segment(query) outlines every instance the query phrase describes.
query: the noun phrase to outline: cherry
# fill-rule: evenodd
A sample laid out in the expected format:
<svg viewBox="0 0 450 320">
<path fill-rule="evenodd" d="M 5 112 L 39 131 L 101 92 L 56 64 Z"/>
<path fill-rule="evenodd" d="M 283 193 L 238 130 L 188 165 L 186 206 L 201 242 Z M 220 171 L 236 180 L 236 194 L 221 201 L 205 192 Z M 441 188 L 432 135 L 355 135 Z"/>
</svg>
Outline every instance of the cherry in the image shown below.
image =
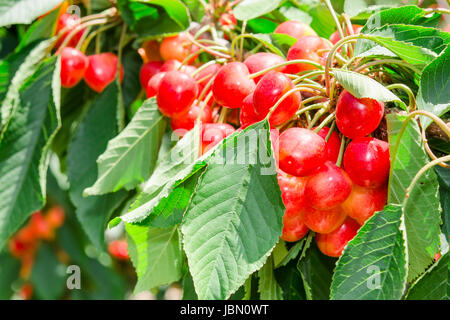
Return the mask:
<svg viewBox="0 0 450 320">
<path fill-rule="evenodd" d="M 30 225 L 33 230 L 34 234 L 39 238 L 46 239 L 51 239 L 53 236 L 53 229 L 40 211 L 37 211 L 31 215 L 30 221 Z"/>
<path fill-rule="evenodd" d="M 341 38 L 338 31 L 335 31 L 330 37 L 329 39 L 331 43 L 336 44 Z M 352 25 L 353 33 L 354 35 L 359 34 L 363 26 L 359 25 Z M 349 35 L 350 35 L 349 31 L 348 34 Z M 341 50 L 340 48 L 339 50 Z"/>
<path fill-rule="evenodd" d="M 157 96 L 157 101 L 159 109 L 165 116 L 171 117 L 178 113 L 182 113 L 188 110 L 198 93 L 198 86 L 194 79 L 187 74 L 180 71 L 169 71 L 163 77 L 159 85 Z"/>
<path fill-rule="evenodd" d="M 360 226 L 353 219 L 347 218 L 342 225 L 332 232 L 327 234 L 317 234 L 315 237 L 316 242 L 319 249 L 322 253 L 328 256 L 335 257 L 340 257 L 345 247 L 350 240 L 352 240 L 357 233 Z"/>
<path fill-rule="evenodd" d="M 344 155 L 344 166 L 346 171 L 354 183 L 364 187 L 376 188 L 385 184 L 389 176 L 390 166 L 389 147 L 388 143 L 378 139 L 369 137 L 365 137 L 361 138 L 355 139 L 348 145 Z"/>
<path fill-rule="evenodd" d="M 138 50 L 145 63 L 149 62 L 150 61 L 161 61 L 162 59 L 159 50 L 160 45 L 158 41 L 156 40 L 151 40 L 143 43 L 141 48 L 139 48 L 143 50 Z"/>
<path fill-rule="evenodd" d="M 217 73 L 221 67 L 219 64 L 212 64 L 199 71 L 198 73 L 194 75 L 194 78 L 197 82 L 199 86 L 199 93 L 201 93 L 202 92 L 204 88 L 209 82 Z"/>
<path fill-rule="evenodd" d="M 240 112 L 240 119 L 241 128 L 244 129 L 249 126 L 264 119 L 264 116 L 262 117 L 256 113 L 253 102 L 253 93 L 252 91 L 243 101 L 242 106 Z"/>
<path fill-rule="evenodd" d="M 284 22 L 277 26 L 274 32 L 275 33 L 282 34 L 286 34 L 297 39 L 299 39 L 306 36 L 317 36 L 317 34 L 313 29 L 303 22 L 292 20 L 293 21 L 288 21 Z"/>
<path fill-rule="evenodd" d="M 317 209 L 307 204 L 304 208 L 301 213 L 302 218 L 307 227 L 313 231 L 319 233 L 329 233 L 335 230 L 342 224 L 346 217 L 346 215 L 343 211 L 339 205 L 328 210 L 323 210 Z"/>
<path fill-rule="evenodd" d="M 366 136 L 371 133 L 377 128 L 381 121 L 384 113 L 384 104 L 374 99 L 366 98 L 359 99 L 350 94 L 348 91 L 344 90 L 340 95 L 337 102 L 336 111 L 336 123 L 339 130 L 343 135 L 352 139 Z"/>
<path fill-rule="evenodd" d="M 338 135 L 335 131 L 333 131 L 330 136 L 327 142 L 326 141 L 327 149 L 327 160 L 331 161 L 335 163 L 336 163 L 339 156 L 341 141 Z M 328 136 L 330 128 L 326 127 L 324 127 L 316 133 L 324 139 Z"/>
<path fill-rule="evenodd" d="M 281 134 L 278 140 L 278 149 L 279 147 L 278 158 L 280 169 L 289 174 L 297 176 L 306 176 L 313 173 L 326 161 L 326 143 L 324 139 L 314 132 L 307 129 L 294 127 L 296 128 L 289 128 Z"/>
<path fill-rule="evenodd" d="M 161 42 L 160 47 L 160 54 L 164 60 L 175 59 L 182 62 L 191 54 L 198 51 L 198 47 L 191 43 L 189 35 L 186 33 L 179 33 L 178 35 L 167 37 Z M 196 57 L 194 56 L 187 62 L 189 63 L 193 62 Z"/>
<path fill-rule="evenodd" d="M 304 59 L 308 60 L 325 65 L 328 52 L 331 48 L 328 42 L 324 39 L 317 36 L 307 36 L 301 38 L 288 50 L 287 57 L 288 61 L 300 59 Z M 313 70 L 318 69 L 314 66 L 306 63 L 298 63 L 286 66 L 287 72 L 292 74 L 297 73 L 304 71 Z"/>
<path fill-rule="evenodd" d="M 202 154 L 206 153 L 207 151 L 211 149 L 215 146 L 225 138 L 234 132 L 235 130 L 231 125 L 224 123 L 207 123 L 202 125 L 202 138 L 201 142 L 202 148 Z"/>
<path fill-rule="evenodd" d="M 150 98 L 156 96 L 157 92 L 158 92 L 161 81 L 164 76 L 165 76 L 166 72 L 160 72 L 156 74 L 149 80 L 146 88 L 147 98 Z"/>
<path fill-rule="evenodd" d="M 341 206 L 344 212 L 350 217 L 355 220 L 362 226 L 368 218 L 369 219 L 376 211 L 381 211 L 386 203 L 387 197 L 387 186 L 384 186 L 374 189 L 362 187 L 355 184 L 353 184 L 352 191 L 349 196 Z"/>
<path fill-rule="evenodd" d="M 159 72 L 163 65 L 163 62 L 159 61 L 151 61 L 146 63 L 141 67 L 140 72 L 140 79 L 141 85 L 144 89 L 147 88 L 147 85 L 149 81 L 153 76 Z"/>
<path fill-rule="evenodd" d="M 182 63 L 175 59 L 171 59 L 166 61 L 165 61 L 160 70 L 160 72 L 175 71 L 181 69 L 182 65 Z"/>
<path fill-rule="evenodd" d="M 194 66 L 190 65 L 184 65 L 180 68 L 180 72 L 181 71 L 187 74 L 191 75 L 198 69 Z"/>
<path fill-rule="evenodd" d="M 118 59 L 115 54 L 107 52 L 95 55 L 88 56 L 89 61 L 89 65 L 85 73 L 84 79 L 88 86 L 95 91 L 100 93 L 111 83 L 116 79 Z M 122 81 L 124 76 L 124 70 L 121 64 L 120 75 L 120 81 Z"/>
<path fill-rule="evenodd" d="M 73 15 L 68 13 L 64 13 L 59 16 L 56 27 L 56 34 L 57 34 L 64 29 L 68 30 L 60 37 L 55 45 L 58 48 L 64 41 L 67 36 L 79 25 L 80 19 L 77 15 L 73 14 Z M 74 35 L 68 43 L 67 46 L 72 47 L 76 46 L 86 30 L 87 29 L 82 29 Z"/>
<path fill-rule="evenodd" d="M 31 300 L 31 299 L 33 295 L 34 288 L 32 284 L 30 283 L 25 283 L 20 289 L 18 295 L 19 295 L 21 299 L 26 300 Z"/>
<path fill-rule="evenodd" d="M 276 71 L 271 71 L 265 74 L 256 87 L 253 98 L 254 107 L 257 114 L 264 117 L 269 113 L 271 109 L 285 93 L 294 88 L 292 81 L 284 74 Z M 272 113 L 269 120 L 271 125 L 276 126 L 284 123 L 293 117 L 298 109 L 301 102 L 301 96 L 298 91 L 292 93 L 282 101 Z"/>
<path fill-rule="evenodd" d="M 253 80 L 248 78 L 249 74 L 249 71 L 245 64 L 238 62 L 232 62 L 223 66 L 218 72 L 212 84 L 212 89 L 215 100 L 222 106 L 230 108 L 240 108 L 245 97 L 254 91 L 256 85 Z"/>
<path fill-rule="evenodd" d="M 121 260 L 128 260 L 129 256 L 127 248 L 127 242 L 124 240 L 112 240 L 108 245 L 108 252 L 115 258 Z"/>
<path fill-rule="evenodd" d="M 276 162 L 276 167 L 279 168 L 278 160 L 279 146 L 279 136 L 280 134 L 278 129 L 276 128 L 271 128 L 270 131 L 270 135 L 271 145 L 273 152 L 274 157 Z M 280 173 L 282 171 L 278 169 Z"/>
<path fill-rule="evenodd" d="M 276 65 L 285 62 L 286 60 L 280 56 L 276 54 L 267 52 L 260 52 L 250 56 L 244 60 L 244 63 L 247 67 L 250 73 L 252 74 Z M 286 67 L 282 66 L 273 70 L 283 72 Z M 262 75 L 253 79 L 257 84 L 264 75 Z"/>
<path fill-rule="evenodd" d="M 295 216 L 300 214 L 305 205 L 305 198 L 304 194 L 307 178 L 303 177 L 298 177 L 289 175 L 279 170 L 277 176 L 282 195 L 282 199 L 284 204 L 286 208 L 285 215 L 290 217 Z"/>
<path fill-rule="evenodd" d="M 310 206 L 320 210 L 328 210 L 344 202 L 350 194 L 352 189 L 352 183 L 345 171 L 335 165 L 335 164 L 327 160 L 317 172 L 309 177 L 306 183 L 305 190 L 305 196 L 307 199 Z"/>
<path fill-rule="evenodd" d="M 294 242 L 299 240 L 303 238 L 307 234 L 309 230 L 307 226 L 303 223 L 302 219 L 300 215 L 290 217 L 285 215 L 283 218 L 283 226 L 281 239 L 288 242 Z"/>
<path fill-rule="evenodd" d="M 54 228 L 58 228 L 62 226 L 64 222 L 65 218 L 65 213 L 63 208 L 59 206 L 53 206 L 49 211 L 45 217 L 46 220 L 50 226 L 50 227 Z"/>
<path fill-rule="evenodd" d="M 201 106 L 195 103 L 184 113 L 175 115 L 171 120 L 171 127 L 174 132 L 181 131 L 186 132 L 194 128 L 196 122 L 199 114 L 202 111 L 201 117 L 200 119 L 202 123 L 207 123 L 211 122 L 212 118 L 212 114 L 211 110 L 209 106 L 204 106 L 203 110 L 201 110 Z"/>
<path fill-rule="evenodd" d="M 219 19 L 219 22 L 222 26 L 227 27 L 231 29 L 235 26 L 237 25 L 237 21 L 234 15 L 230 12 L 231 13 L 226 12 L 221 15 Z"/>
<path fill-rule="evenodd" d="M 67 88 L 73 87 L 80 82 L 84 75 L 88 66 L 89 61 L 87 57 L 80 51 L 76 49 L 69 47 L 64 47 L 61 52 L 61 86 Z"/>
</svg>

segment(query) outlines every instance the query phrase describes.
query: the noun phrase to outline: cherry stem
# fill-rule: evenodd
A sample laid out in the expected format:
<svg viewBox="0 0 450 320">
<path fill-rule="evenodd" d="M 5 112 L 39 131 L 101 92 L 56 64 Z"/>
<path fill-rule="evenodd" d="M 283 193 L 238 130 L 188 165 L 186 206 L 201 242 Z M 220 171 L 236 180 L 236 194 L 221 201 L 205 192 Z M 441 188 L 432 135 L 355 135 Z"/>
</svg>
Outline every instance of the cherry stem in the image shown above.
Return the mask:
<svg viewBox="0 0 450 320">
<path fill-rule="evenodd" d="M 244 52 L 244 37 L 241 38 L 240 47 L 240 55 L 239 59 L 242 61 L 243 60 Z M 245 34 L 245 30 L 247 25 L 247 21 L 245 20 L 242 25 L 241 34 Z"/>
<path fill-rule="evenodd" d="M 412 191 L 419 180 L 425 172 L 436 165 L 440 164 L 441 163 L 450 161 L 450 155 L 448 155 L 436 159 L 428 163 L 424 166 L 418 171 L 408 187 L 407 186 L 406 191 L 404 199 L 402 203 L 403 210 L 405 208 L 411 191 Z"/>
<path fill-rule="evenodd" d="M 345 148 L 346 140 L 345 136 L 342 135 L 341 140 L 341 144 L 340 146 L 338 158 L 336 162 L 336 166 L 340 167 L 342 162 L 344 152 Z M 331 130 L 330 131 L 331 133 Z"/>
<path fill-rule="evenodd" d="M 327 143 L 332 134 L 336 125 L 336 121 L 333 121 L 331 125 L 328 133 L 325 139 L 325 140 Z"/>
<path fill-rule="evenodd" d="M 204 101 L 199 100 L 200 102 L 200 110 L 199 114 L 196 119 L 196 125 L 199 126 L 201 125 L 201 117 L 205 107 L 207 104 L 207 103 L 212 96 L 212 92 L 210 92 L 206 97 Z"/>
<path fill-rule="evenodd" d="M 187 34 L 189 38 L 192 43 L 205 50 L 205 52 L 209 53 L 209 54 L 227 59 L 231 59 L 231 56 L 227 54 L 222 53 L 215 50 L 210 49 L 209 47 L 205 46 L 194 39 L 194 37 L 188 33 Z"/>
<path fill-rule="evenodd" d="M 202 100 L 204 96 L 205 96 L 208 91 L 208 89 L 212 86 L 214 79 L 214 77 L 211 77 L 211 78 L 205 86 L 200 94 L 198 98 L 198 100 Z M 212 94 L 212 91 L 211 92 Z"/>
<path fill-rule="evenodd" d="M 80 40 L 80 43 L 82 43 L 80 51 L 84 53 L 87 49 L 89 45 L 91 40 L 98 34 L 103 32 L 120 24 L 120 21 L 116 21 L 109 24 L 105 25 L 101 27 L 90 33 L 89 34 L 86 38 L 87 39 L 83 41 L 83 39 Z M 89 32 L 85 32 L 83 35 L 84 38 L 88 33 Z"/>
<path fill-rule="evenodd" d="M 313 131 L 317 133 L 330 122 L 334 120 L 335 116 L 335 114 L 334 112 L 330 114 L 313 130 Z"/>
<path fill-rule="evenodd" d="M 315 62 L 308 60 L 302 59 L 298 59 L 296 60 L 291 60 L 281 63 L 251 74 L 249 76 L 250 79 L 252 79 L 262 75 L 269 71 L 276 69 L 283 66 L 300 63 L 304 63 L 315 66 L 315 67 L 319 69 L 323 69 L 323 66 Z"/>
<path fill-rule="evenodd" d="M 397 84 L 392 84 L 385 87 L 390 90 L 394 89 L 398 89 L 402 90 L 407 93 L 409 100 L 408 108 L 408 112 L 414 111 L 416 108 L 416 101 L 414 95 L 412 91 L 407 85 L 399 83 L 395 83 Z"/>
<path fill-rule="evenodd" d="M 331 0 L 324 0 L 325 4 L 327 7 L 335 23 L 336 24 L 337 30 L 342 40 L 345 36 L 343 30 L 340 24 L 339 20 L 333 7 L 330 1 Z"/>
<path fill-rule="evenodd" d="M 422 126 L 421 125 L 421 130 L 422 140 L 424 143 L 424 147 L 426 151 L 432 160 L 435 160 L 439 158 L 434 154 L 429 145 L 426 137 L 426 133 Z M 439 163 L 438 165 L 445 168 L 450 168 L 450 165 L 447 164 L 442 162 L 443 163 Z"/>
<path fill-rule="evenodd" d="M 309 105 L 311 106 L 304 107 L 297 111 L 295 115 L 298 116 L 299 116 L 304 113 L 313 110 L 323 108 L 323 103 L 316 103 L 318 104 Z"/>
<path fill-rule="evenodd" d="M 354 71 L 356 72 L 360 72 L 365 69 L 372 66 L 383 64 L 396 64 L 404 66 L 409 68 L 415 72 L 419 74 L 419 70 L 412 65 L 408 63 L 398 59 L 380 59 L 382 60 L 377 60 L 369 62 L 363 65 L 357 67 Z"/>
<path fill-rule="evenodd" d="M 300 87 L 295 87 L 292 89 L 288 91 L 282 96 L 278 99 L 276 103 L 272 106 L 265 118 L 268 119 L 269 119 L 272 114 L 279 105 L 290 95 L 295 92 L 299 92 L 305 89 L 305 87 L 302 87 L 298 86 Z"/>
<path fill-rule="evenodd" d="M 66 47 L 70 41 L 78 32 L 87 27 L 97 25 L 106 23 L 108 20 L 105 18 L 101 18 L 103 19 L 100 19 L 89 21 L 83 24 L 81 24 L 74 28 L 65 38 L 63 42 L 60 47 L 61 51 L 64 47 Z"/>
<path fill-rule="evenodd" d="M 124 44 L 125 34 L 126 36 L 127 24 L 123 22 L 118 48 L 118 60 L 116 74 L 116 79 L 119 90 L 119 91 L 123 90 L 121 89 L 120 76 L 120 72 L 122 65 L 122 55 Z M 123 100 L 118 105 L 118 110 L 117 114 L 118 126 L 119 132 L 123 130 L 125 126 L 125 111 L 124 107 Z M 120 93 L 120 97 L 122 96 Z"/>
<path fill-rule="evenodd" d="M 226 107 L 222 107 L 221 112 L 219 116 L 218 123 L 224 123 L 227 115 L 228 113 L 228 108 Z"/>
<path fill-rule="evenodd" d="M 314 116 L 314 117 L 310 123 L 308 127 L 308 129 L 311 129 L 314 125 L 320 118 L 322 116 L 328 111 L 329 107 L 329 106 L 328 102 L 323 104 L 323 108 L 320 109 Z M 333 113 L 333 117 L 329 120 L 333 119 L 334 115 Z"/>
</svg>

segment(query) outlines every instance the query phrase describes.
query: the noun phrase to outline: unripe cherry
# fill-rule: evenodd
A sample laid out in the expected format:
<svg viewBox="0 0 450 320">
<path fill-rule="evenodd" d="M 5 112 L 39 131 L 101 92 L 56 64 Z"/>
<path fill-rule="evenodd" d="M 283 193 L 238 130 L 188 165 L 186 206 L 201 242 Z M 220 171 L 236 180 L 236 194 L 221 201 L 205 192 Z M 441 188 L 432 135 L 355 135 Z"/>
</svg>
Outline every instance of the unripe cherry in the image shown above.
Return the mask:
<svg viewBox="0 0 450 320">
<path fill-rule="evenodd" d="M 78 84 L 84 76 L 89 63 L 88 58 L 80 51 L 76 49 L 69 47 L 64 47 L 61 52 L 61 86 L 67 88 L 71 88 Z"/>
<path fill-rule="evenodd" d="M 286 61 L 284 58 L 276 54 L 267 52 L 260 52 L 252 55 L 245 59 L 244 62 L 248 69 L 251 74 L 258 72 Z M 275 71 L 282 72 L 285 70 L 285 66 L 281 66 L 273 70 Z M 264 75 L 262 75 L 253 79 L 257 84 Z"/>
<path fill-rule="evenodd" d="M 352 181 L 360 186 L 374 188 L 384 185 L 387 181 L 389 176 L 390 167 L 389 144 L 384 141 L 369 137 L 364 137 L 362 138 L 354 139 L 347 147 L 343 157 L 345 169 Z"/>
<path fill-rule="evenodd" d="M 154 75 L 158 73 L 163 65 L 163 62 L 159 61 L 151 61 L 146 63 L 141 67 L 140 72 L 140 79 L 141 85 L 144 89 L 146 88 L 149 81 Z"/>
<path fill-rule="evenodd" d="M 358 231 L 360 226 L 353 219 L 347 218 L 342 225 L 332 232 L 327 234 L 317 234 L 315 237 L 316 242 L 319 249 L 322 253 L 328 256 L 335 257 L 340 257 L 344 249 L 348 242 L 354 238 Z"/>
<path fill-rule="evenodd" d="M 169 71 L 163 77 L 159 85 L 157 96 L 157 101 L 159 109 L 165 116 L 171 117 L 176 114 L 185 112 L 191 105 L 197 96 L 198 90 L 198 86 L 194 79 L 186 73 L 179 71 Z"/>
<path fill-rule="evenodd" d="M 287 56 L 288 61 L 301 59 L 304 60 L 309 60 L 320 64 L 325 65 L 328 52 L 331 48 L 328 42 L 324 39 L 317 36 L 307 36 L 299 39 L 288 51 Z M 304 63 L 297 63 L 286 66 L 286 71 L 293 74 L 298 73 L 303 71 L 314 70 L 318 68 L 310 64 Z"/>
<path fill-rule="evenodd" d="M 303 220 L 306 225 L 313 231 L 319 233 L 329 233 L 335 230 L 342 224 L 346 217 L 346 215 L 343 211 L 339 205 L 328 210 L 324 210 L 316 209 L 310 205 L 306 205 L 301 214 Z"/>
<path fill-rule="evenodd" d="M 255 89 L 253 99 L 254 108 L 257 114 L 262 117 L 266 116 L 281 97 L 295 87 L 292 82 L 285 74 L 274 71 L 270 71 L 262 77 Z M 301 100 L 301 96 L 298 91 L 289 94 L 276 108 L 272 113 L 269 119 L 270 124 L 274 126 L 281 125 L 293 117 L 300 106 Z"/>
<path fill-rule="evenodd" d="M 252 79 L 249 79 L 249 71 L 245 64 L 238 62 L 232 62 L 225 65 L 220 69 L 215 78 L 212 87 L 214 97 L 217 103 L 225 107 L 232 108 L 240 108 L 245 97 L 254 91 L 256 85 Z"/>
<path fill-rule="evenodd" d="M 89 64 L 84 76 L 84 80 L 89 87 L 95 91 L 100 93 L 110 84 L 115 80 L 117 72 L 118 57 L 112 53 L 108 52 L 89 56 Z M 122 81 L 124 76 L 124 69 L 121 64 L 120 73 L 120 81 Z"/>
<path fill-rule="evenodd" d="M 308 227 L 303 223 L 302 219 L 299 215 L 295 216 L 286 216 L 286 214 L 283 218 L 283 226 L 281 239 L 288 242 L 293 242 L 298 241 L 304 237 L 309 231 Z"/>
<path fill-rule="evenodd" d="M 326 143 L 324 139 L 314 132 L 307 129 L 294 127 L 296 128 L 289 128 L 281 134 L 278 140 L 278 149 L 279 147 L 278 158 L 280 169 L 289 174 L 297 176 L 307 176 L 315 172 L 325 161 L 327 156 L 326 149 Z"/>
<path fill-rule="evenodd" d="M 336 111 L 336 124 L 340 132 L 345 136 L 353 139 L 366 136 L 373 132 L 377 128 L 381 121 L 384 113 L 384 104 L 374 99 L 366 98 L 359 99 L 350 94 L 348 91 L 344 90 L 340 95 L 337 102 Z"/>
<path fill-rule="evenodd" d="M 291 20 L 292 21 L 287 21 L 282 23 L 276 27 L 274 33 L 282 34 L 286 34 L 297 39 L 299 39 L 306 36 L 317 36 L 317 34 L 311 27 L 304 23 L 299 21 Z"/>
</svg>

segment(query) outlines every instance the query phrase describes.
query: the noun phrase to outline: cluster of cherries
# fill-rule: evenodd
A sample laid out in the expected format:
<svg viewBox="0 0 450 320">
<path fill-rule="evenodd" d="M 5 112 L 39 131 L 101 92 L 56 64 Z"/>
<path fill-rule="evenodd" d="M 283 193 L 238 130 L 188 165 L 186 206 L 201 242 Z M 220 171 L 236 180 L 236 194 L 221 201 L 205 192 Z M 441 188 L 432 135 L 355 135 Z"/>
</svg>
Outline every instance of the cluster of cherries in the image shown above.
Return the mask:
<svg viewBox="0 0 450 320">
<path fill-rule="evenodd" d="M 65 214 L 64 209 L 58 206 L 53 206 L 45 213 L 38 211 L 32 214 L 29 222 L 14 235 L 9 241 L 9 250 L 12 256 L 13 256 L 20 260 L 21 266 L 19 273 L 20 278 L 24 280 L 28 280 L 35 260 L 35 255 L 41 241 L 51 241 L 54 239 L 56 230 L 63 225 L 65 218 Z M 25 299 L 31 298 L 32 290 L 32 285 L 26 282 L 20 291 L 21 297 Z"/>
</svg>

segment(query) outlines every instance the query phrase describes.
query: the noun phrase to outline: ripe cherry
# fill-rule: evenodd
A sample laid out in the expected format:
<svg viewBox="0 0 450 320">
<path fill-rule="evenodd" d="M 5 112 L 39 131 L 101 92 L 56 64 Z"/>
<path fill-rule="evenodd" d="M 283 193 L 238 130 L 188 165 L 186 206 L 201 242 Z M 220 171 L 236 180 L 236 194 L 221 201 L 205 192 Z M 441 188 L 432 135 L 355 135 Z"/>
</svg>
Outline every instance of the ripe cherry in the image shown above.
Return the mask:
<svg viewBox="0 0 450 320">
<path fill-rule="evenodd" d="M 329 233 L 335 230 L 342 224 L 346 217 L 346 215 L 343 211 L 339 205 L 328 210 L 320 210 L 313 207 L 307 204 L 304 208 L 301 213 L 302 218 L 305 224 L 313 231 L 319 233 Z"/>
<path fill-rule="evenodd" d="M 187 111 L 195 99 L 198 93 L 198 86 L 194 79 L 187 74 L 180 71 L 169 71 L 163 77 L 159 85 L 157 96 L 157 101 L 159 109 L 165 116 L 171 117 L 177 114 Z"/>
<path fill-rule="evenodd" d="M 381 121 L 384 113 L 384 105 L 383 103 L 373 99 L 367 98 L 358 99 L 345 90 L 340 95 L 337 102 L 336 111 L 336 123 L 340 132 L 347 137 L 353 139 L 366 136 L 371 133 L 377 128 Z"/>
<path fill-rule="evenodd" d="M 80 22 L 80 18 L 74 14 L 64 13 L 59 16 L 56 27 L 56 34 L 57 34 L 64 29 L 68 30 L 64 34 L 64 35 L 60 37 L 55 45 L 58 48 L 64 41 L 67 36 L 78 26 Z M 76 46 L 86 30 L 87 29 L 82 29 L 74 35 L 69 41 L 67 46 L 72 47 Z"/>
<path fill-rule="evenodd" d="M 149 80 L 146 88 L 147 98 L 150 98 L 156 96 L 157 92 L 158 92 L 161 81 L 164 76 L 165 76 L 166 72 L 160 72 L 156 74 Z"/>
<path fill-rule="evenodd" d="M 260 52 L 250 56 L 244 60 L 244 64 L 246 65 L 248 69 L 251 74 L 258 72 L 286 61 L 284 58 L 276 54 L 267 52 Z M 273 70 L 283 72 L 286 67 L 282 66 Z M 257 84 L 264 75 L 262 75 L 253 79 Z"/>
<path fill-rule="evenodd" d="M 84 75 L 88 66 L 89 61 L 87 57 L 80 51 L 76 49 L 69 47 L 64 47 L 61 52 L 61 86 L 67 88 L 73 87 L 80 82 Z"/>
<path fill-rule="evenodd" d="M 389 147 L 388 143 L 378 139 L 369 137 L 365 137 L 361 138 L 355 139 L 348 145 L 344 155 L 344 166 L 346 171 L 354 183 L 364 187 L 376 188 L 385 184 L 389 176 L 390 166 Z"/>
<path fill-rule="evenodd" d="M 292 82 L 285 74 L 275 71 L 271 71 L 265 74 L 256 87 L 253 97 L 254 106 L 256 113 L 262 117 L 265 117 L 281 97 L 295 87 Z M 284 123 L 294 116 L 301 102 L 301 96 L 298 91 L 290 94 L 280 103 L 272 113 L 269 120 L 271 125 L 276 126 Z"/>
<path fill-rule="evenodd" d="M 264 115 L 262 117 L 256 113 L 253 102 L 253 93 L 252 91 L 243 101 L 242 106 L 240 112 L 240 119 L 241 128 L 244 129 L 249 126 L 264 119 Z"/>
<path fill-rule="evenodd" d="M 302 210 L 305 206 L 305 196 L 304 194 L 307 178 L 303 177 L 298 177 L 289 175 L 279 170 L 277 176 L 282 195 L 282 199 L 284 204 L 286 208 L 285 215 L 290 217 L 294 216 L 299 215 Z"/>
<path fill-rule="evenodd" d="M 340 40 L 341 40 L 340 36 L 338 31 L 336 31 L 330 36 L 329 40 L 334 44 L 335 44 Z M 359 25 L 353 25 L 352 27 L 354 35 L 359 34 L 363 26 Z M 348 35 L 350 35 L 349 31 L 347 34 Z"/>
<path fill-rule="evenodd" d="M 286 216 L 286 214 L 283 218 L 283 226 L 281 239 L 288 242 L 294 242 L 299 240 L 303 238 L 307 234 L 309 230 L 307 226 L 303 222 L 301 216 L 298 215 L 294 216 Z"/>
<path fill-rule="evenodd" d="M 127 248 L 127 242 L 124 240 L 112 240 L 108 245 L 108 251 L 110 255 L 117 259 L 122 260 L 128 260 L 129 256 Z"/>
<path fill-rule="evenodd" d="M 53 228 L 58 228 L 62 226 L 64 222 L 65 218 L 65 213 L 63 208 L 59 206 L 53 206 L 46 215 L 45 218 L 49 225 Z"/>
<path fill-rule="evenodd" d="M 175 59 L 171 59 L 164 62 L 160 70 L 160 72 L 174 71 L 178 71 L 182 66 L 181 62 Z"/>
<path fill-rule="evenodd" d="M 198 47 L 195 45 L 193 45 L 188 34 L 186 33 L 179 33 L 178 35 L 167 37 L 161 42 L 160 47 L 160 53 L 163 59 L 166 60 L 175 59 L 181 62 L 183 62 L 189 55 L 198 51 Z M 194 61 L 196 57 L 195 56 L 187 62 L 190 63 Z"/>
<path fill-rule="evenodd" d="M 350 240 L 352 240 L 357 233 L 360 226 L 353 219 L 347 218 L 342 225 L 332 232 L 327 234 L 318 234 L 315 236 L 316 242 L 318 247 L 322 253 L 328 256 L 335 257 L 340 257 L 345 247 Z"/>
<path fill-rule="evenodd" d="M 288 51 L 287 56 L 288 61 L 294 60 L 303 59 L 309 60 L 320 64 L 325 66 L 327 53 L 331 48 L 328 42 L 324 39 L 317 36 L 307 36 L 299 39 Z M 305 71 L 318 69 L 314 66 L 306 63 L 297 63 L 286 66 L 286 71 L 293 74 Z"/>
<path fill-rule="evenodd" d="M 296 128 L 290 128 L 282 133 L 278 139 L 279 155 L 279 163 L 280 169 L 289 174 L 297 176 L 307 176 L 315 172 L 326 160 L 326 143 L 324 139 L 312 131 L 307 129 L 294 127 Z"/>
<path fill-rule="evenodd" d="M 235 28 L 233 27 L 237 25 L 237 21 L 234 15 L 230 12 L 226 12 L 221 15 L 219 19 L 219 22 L 222 26 L 227 27 L 230 29 Z"/>
<path fill-rule="evenodd" d="M 31 300 L 33 296 L 34 287 L 33 286 L 31 283 L 25 283 L 20 289 L 18 293 L 21 299 L 26 300 Z"/>
<path fill-rule="evenodd" d="M 202 125 L 202 138 L 201 142 L 202 148 L 202 154 L 204 154 L 215 146 L 225 138 L 234 132 L 235 130 L 231 125 L 224 123 L 207 123 Z"/>
<path fill-rule="evenodd" d="M 240 108 L 245 97 L 255 90 L 255 84 L 253 80 L 248 78 L 249 72 L 245 64 L 238 62 L 232 62 L 225 65 L 220 69 L 215 78 L 212 87 L 213 94 L 216 102 L 223 106 L 230 108 Z"/>
<path fill-rule="evenodd" d="M 331 161 L 335 164 L 337 160 L 339 155 L 340 149 L 341 141 L 338 135 L 335 131 L 333 131 L 330 136 L 327 142 L 326 141 L 327 149 L 327 160 Z M 316 133 L 324 139 L 328 136 L 330 128 L 326 127 L 324 127 Z"/>
<path fill-rule="evenodd" d="M 360 225 L 364 224 L 366 220 L 370 218 L 376 211 L 381 211 L 386 203 L 387 197 L 387 186 L 382 186 L 375 189 L 362 187 L 355 184 L 353 184 L 352 191 L 349 196 L 341 206 L 343 210 L 348 216 L 357 221 Z"/>
<path fill-rule="evenodd" d="M 88 86 L 95 91 L 100 93 L 111 83 L 116 79 L 118 59 L 116 55 L 108 52 L 95 55 L 88 56 L 89 61 L 89 65 L 85 73 L 84 79 Z M 124 76 L 124 70 L 121 64 L 120 75 L 120 81 L 122 81 Z"/>
<path fill-rule="evenodd" d="M 320 210 L 328 210 L 344 202 L 350 194 L 352 189 L 352 183 L 345 171 L 335 165 L 335 164 L 327 160 L 317 172 L 309 177 L 306 183 L 305 190 L 305 196 L 311 206 Z"/>
<path fill-rule="evenodd" d="M 144 89 L 147 88 L 147 85 L 149 81 L 154 75 L 158 73 L 163 65 L 163 62 L 159 61 L 151 61 L 146 63 L 141 67 L 140 72 L 140 79 L 141 85 Z"/>
<path fill-rule="evenodd" d="M 30 221 L 30 225 L 33 230 L 34 234 L 39 238 L 44 239 L 49 239 L 53 238 L 53 229 L 44 216 L 39 210 L 31 215 Z"/>
<path fill-rule="evenodd" d="M 204 106 L 202 111 L 200 105 L 193 103 L 187 111 L 181 114 L 176 114 L 171 120 L 171 127 L 174 132 L 184 133 L 194 128 L 195 124 L 200 113 L 201 112 L 200 122 L 207 123 L 211 122 L 212 118 L 212 113 L 210 107 L 207 105 Z"/>
<path fill-rule="evenodd" d="M 199 93 L 203 91 L 204 88 L 211 80 L 217 73 L 221 67 L 219 64 L 212 64 L 199 71 L 199 72 L 194 75 L 194 78 L 197 82 L 199 86 Z M 210 89 L 211 91 L 211 86 Z"/>
<path fill-rule="evenodd" d="M 306 36 L 317 36 L 317 34 L 313 29 L 303 22 L 292 20 L 293 21 L 288 21 L 284 22 L 277 26 L 274 32 L 275 33 L 282 34 L 286 34 L 293 37 L 297 39 L 299 39 Z"/>
</svg>

